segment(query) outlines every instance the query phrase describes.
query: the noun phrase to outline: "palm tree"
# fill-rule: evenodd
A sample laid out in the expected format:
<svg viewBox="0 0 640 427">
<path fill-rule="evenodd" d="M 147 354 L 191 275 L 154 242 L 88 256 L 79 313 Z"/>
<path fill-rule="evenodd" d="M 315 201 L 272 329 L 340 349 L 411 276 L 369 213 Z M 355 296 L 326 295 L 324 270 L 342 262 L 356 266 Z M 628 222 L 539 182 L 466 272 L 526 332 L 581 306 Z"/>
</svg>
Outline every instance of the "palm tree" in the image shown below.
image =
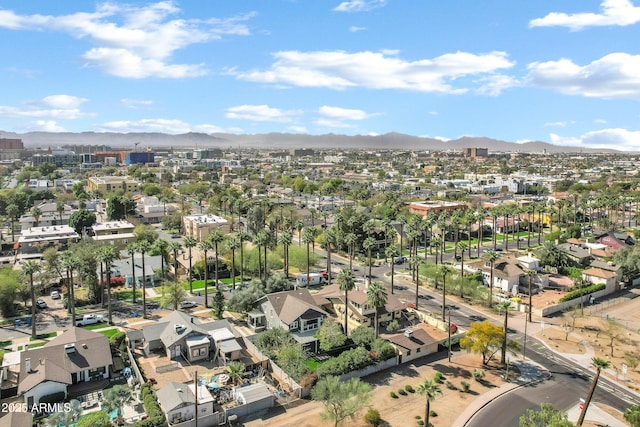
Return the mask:
<svg viewBox="0 0 640 427">
<path fill-rule="evenodd" d="M 461 260 L 460 277 L 461 281 L 460 282 L 460 298 L 464 298 L 464 252 L 468 249 L 468 245 L 465 241 L 460 241 L 457 246 L 460 253 Z"/>
<path fill-rule="evenodd" d="M 207 240 L 203 240 L 198 244 L 198 248 L 203 252 L 204 258 L 204 287 L 205 307 L 208 307 L 208 272 L 209 268 L 208 267 L 208 251 L 212 249 L 211 241 Z"/>
<path fill-rule="evenodd" d="M 169 246 L 169 242 L 165 239 L 157 239 L 153 244 L 153 246 L 159 253 L 161 257 L 161 271 L 163 282 L 165 279 L 165 261 L 168 256 Z"/>
<path fill-rule="evenodd" d="M 111 266 L 114 261 L 119 258 L 118 252 L 115 246 L 107 245 L 103 246 L 98 250 L 97 257 L 98 262 L 104 263 L 105 267 L 106 277 L 107 297 L 108 313 L 108 320 L 109 324 L 113 324 L 112 317 L 111 290 Z"/>
<path fill-rule="evenodd" d="M 37 227 L 39 223 L 39 221 L 42 215 L 42 211 L 41 209 L 37 207 L 33 207 L 30 212 L 33 217 L 34 221 L 34 226 Z"/>
<path fill-rule="evenodd" d="M 224 241 L 224 236 L 221 230 L 217 229 L 212 230 L 207 239 L 212 243 L 215 254 L 215 270 L 214 274 L 216 289 L 219 289 L 218 274 L 218 250 L 219 244 Z M 266 263 L 266 257 L 265 259 L 265 265 Z"/>
<path fill-rule="evenodd" d="M 380 282 L 374 282 L 368 287 L 366 295 L 368 304 L 374 307 L 374 324 L 375 336 L 377 339 L 379 330 L 378 313 L 380 308 L 385 306 L 387 302 L 387 292 L 385 286 Z"/>
<path fill-rule="evenodd" d="M 594 377 L 583 407 L 577 422 L 575 426 L 582 426 L 589 405 L 596 388 L 599 378 L 602 369 L 606 369 L 610 367 L 611 362 L 601 358 L 593 357 L 592 360 L 592 367 L 596 369 L 596 374 Z"/>
<path fill-rule="evenodd" d="M 355 278 L 353 274 L 350 270 L 343 269 L 338 273 L 336 281 L 338 285 L 340 290 L 344 291 L 345 295 L 345 309 L 344 332 L 348 337 L 348 292 L 355 288 Z"/>
<path fill-rule="evenodd" d="M 133 302 L 133 304 L 136 304 L 136 278 L 135 267 L 136 269 L 135 260 L 135 254 L 137 251 L 138 245 L 134 242 L 128 244 L 126 248 L 127 252 L 131 257 L 132 279 Z"/>
<path fill-rule="evenodd" d="M 277 242 L 283 246 L 284 260 L 284 267 L 285 275 L 288 279 L 289 275 L 289 248 L 292 242 L 293 238 L 293 234 L 290 229 L 286 229 L 281 232 Z"/>
<path fill-rule="evenodd" d="M 420 395 L 424 395 L 426 399 L 426 403 L 424 419 L 425 421 L 425 427 L 430 425 L 429 419 L 430 415 L 430 406 L 431 402 L 435 400 L 437 396 L 442 394 L 440 387 L 437 383 L 432 380 L 425 380 L 416 387 L 416 393 Z"/>
<path fill-rule="evenodd" d="M 241 380 L 243 374 L 245 370 L 245 366 L 243 362 L 233 361 L 227 366 L 224 372 L 227 376 L 228 375 L 231 382 L 234 385 L 238 384 Z"/>
<path fill-rule="evenodd" d="M 82 411 L 81 402 L 75 399 L 72 399 L 63 411 L 54 412 L 46 418 L 46 425 L 56 427 L 62 426 L 67 427 L 72 426 L 78 419 Z"/>
<path fill-rule="evenodd" d="M 446 278 L 449 273 L 452 272 L 452 268 L 447 265 L 441 265 L 439 268 L 439 272 L 438 272 L 442 277 L 443 288 L 442 289 L 442 318 L 443 322 L 445 321 L 446 307 Z"/>
<path fill-rule="evenodd" d="M 438 265 L 438 255 L 442 245 L 442 239 L 440 235 L 436 235 L 431 238 L 430 244 L 431 248 L 435 248 L 435 264 Z"/>
<path fill-rule="evenodd" d="M 145 254 L 150 250 L 151 244 L 144 240 L 142 240 L 136 243 L 137 251 L 141 254 L 142 264 L 142 279 L 141 281 L 142 285 L 143 307 L 143 318 L 146 318 L 146 283 Z"/>
<path fill-rule="evenodd" d="M 332 245 L 335 245 L 337 241 L 336 232 L 334 227 L 325 230 L 322 236 L 323 242 L 327 256 L 327 262 L 326 269 L 328 276 L 328 283 L 331 283 L 332 275 L 331 259 L 331 255 Z"/>
<path fill-rule="evenodd" d="M 35 294 L 34 281 L 33 276 L 41 271 L 41 265 L 32 260 L 27 260 L 22 267 L 22 272 L 29 277 L 29 281 L 31 298 L 31 318 L 32 334 L 32 338 L 36 339 L 36 301 Z"/>
<path fill-rule="evenodd" d="M 493 304 L 493 288 L 494 266 L 495 262 L 498 258 L 497 252 L 493 250 L 488 250 L 484 255 L 485 260 L 490 263 L 490 277 L 489 290 L 490 290 L 489 294 L 488 307 L 491 308 Z"/>
<path fill-rule="evenodd" d="M 121 419 L 123 414 L 123 407 L 133 399 L 133 390 L 126 385 L 122 384 L 123 385 L 116 385 L 108 389 L 104 390 L 104 399 L 102 403 L 102 409 L 108 413 L 117 410 L 117 415 L 116 419 Z"/>
<path fill-rule="evenodd" d="M 74 289 L 73 270 L 76 268 L 77 260 L 70 251 L 64 253 L 62 260 L 62 267 L 66 270 L 68 289 L 69 289 L 68 298 L 68 305 L 71 315 L 72 322 L 75 320 L 75 300 Z"/>
<path fill-rule="evenodd" d="M 368 256 L 368 263 L 369 267 L 368 272 L 368 278 L 367 283 L 371 284 L 372 266 L 372 249 L 376 244 L 376 240 L 371 237 L 367 237 L 363 242 L 363 249 L 367 250 Z"/>
<path fill-rule="evenodd" d="M 496 305 L 496 308 L 500 311 L 504 310 L 504 332 L 502 345 L 501 352 L 501 364 L 506 364 L 507 337 L 508 325 L 508 313 L 511 308 L 511 301 L 503 301 Z"/>
<path fill-rule="evenodd" d="M 416 272 L 415 277 L 415 305 L 416 309 L 418 308 L 419 284 L 420 283 L 419 276 L 419 270 L 420 266 L 424 263 L 423 259 L 417 256 L 413 256 L 410 261 L 412 266 L 414 266 Z"/>
<path fill-rule="evenodd" d="M 253 242 L 256 245 L 258 252 L 259 269 L 258 274 L 259 277 L 263 282 L 266 281 L 267 264 L 266 253 L 266 249 L 268 245 L 270 240 L 270 236 L 269 232 L 262 228 L 254 237 Z M 264 261 L 264 277 L 263 275 L 263 271 L 262 252 L 263 248 L 265 252 Z"/>
<path fill-rule="evenodd" d="M 240 265 L 241 281 L 244 280 L 244 242 L 248 240 L 249 240 L 249 236 L 246 232 L 242 231 L 238 231 L 236 235 L 240 243 Z"/>
<path fill-rule="evenodd" d="M 192 284 L 193 280 L 192 267 L 192 250 L 197 244 L 196 239 L 191 236 L 186 236 L 184 240 L 184 246 L 188 249 L 189 261 L 189 267 L 188 276 L 190 293 L 193 293 L 193 289 Z"/>
<path fill-rule="evenodd" d="M 6 213 L 10 220 L 11 230 L 12 242 L 16 241 L 15 240 L 15 234 L 14 223 L 17 218 L 20 214 L 20 210 L 18 206 L 14 204 L 9 204 L 6 208 Z"/>
<path fill-rule="evenodd" d="M 349 267 L 350 271 L 353 271 L 353 256 L 354 258 L 355 245 L 358 239 L 358 237 L 355 233 L 351 232 L 352 233 L 348 233 L 345 237 L 345 244 L 347 245 L 349 258 Z"/>
<path fill-rule="evenodd" d="M 394 294 L 394 281 L 395 265 L 396 259 L 399 255 L 399 251 L 397 246 L 394 244 L 389 245 L 385 250 L 385 256 L 390 258 L 391 262 L 391 294 Z"/>
<path fill-rule="evenodd" d="M 63 200 L 57 200 L 56 203 L 56 210 L 59 216 L 60 223 L 62 223 L 62 216 L 65 210 L 65 204 Z"/>
<path fill-rule="evenodd" d="M 235 264 L 235 255 L 241 244 L 240 240 L 239 240 L 238 236 L 232 236 L 227 242 L 227 246 L 231 253 L 231 270 L 232 286 L 234 291 L 236 287 L 236 278 L 235 273 L 236 269 Z"/>
<path fill-rule="evenodd" d="M 315 241 L 315 236 L 314 227 L 306 227 L 303 232 L 303 240 L 306 245 L 307 263 L 307 284 L 310 280 L 310 245 Z"/>
<path fill-rule="evenodd" d="M 174 277 L 177 281 L 178 273 L 178 253 L 182 248 L 182 246 L 180 242 L 176 241 L 173 241 L 169 243 L 168 249 L 173 253 L 173 257 Z"/>
</svg>

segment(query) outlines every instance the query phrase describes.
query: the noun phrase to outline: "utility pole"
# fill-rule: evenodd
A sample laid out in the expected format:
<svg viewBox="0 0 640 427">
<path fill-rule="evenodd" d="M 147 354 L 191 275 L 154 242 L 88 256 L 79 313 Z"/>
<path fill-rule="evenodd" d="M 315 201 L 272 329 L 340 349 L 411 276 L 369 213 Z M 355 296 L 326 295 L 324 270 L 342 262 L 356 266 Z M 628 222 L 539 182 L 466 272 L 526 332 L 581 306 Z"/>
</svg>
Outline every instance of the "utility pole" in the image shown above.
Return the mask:
<svg viewBox="0 0 640 427">
<path fill-rule="evenodd" d="M 524 335 L 523 354 L 523 360 L 526 360 L 526 353 L 527 335 L 527 326 L 529 322 L 525 320 L 525 331 Z M 529 304 L 529 316 L 531 312 L 531 307 Z"/>
<path fill-rule="evenodd" d="M 195 418 L 194 416 L 195 422 L 195 427 L 198 427 L 198 379 L 197 370 L 195 370 L 194 373 L 195 394 Z"/>
<path fill-rule="evenodd" d="M 451 348 L 451 309 L 449 309 L 448 312 L 448 361 L 451 362 L 452 355 Z"/>
</svg>

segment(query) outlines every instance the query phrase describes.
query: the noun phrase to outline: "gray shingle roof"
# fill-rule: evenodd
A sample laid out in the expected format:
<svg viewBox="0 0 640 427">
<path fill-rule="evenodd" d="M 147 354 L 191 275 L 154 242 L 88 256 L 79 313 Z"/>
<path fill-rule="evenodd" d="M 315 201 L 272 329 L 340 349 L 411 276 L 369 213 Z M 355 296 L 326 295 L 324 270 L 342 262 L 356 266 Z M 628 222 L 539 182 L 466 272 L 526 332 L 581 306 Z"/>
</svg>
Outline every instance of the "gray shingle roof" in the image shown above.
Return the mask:
<svg viewBox="0 0 640 427">
<path fill-rule="evenodd" d="M 183 406 L 194 405 L 195 403 L 195 396 L 190 389 L 187 384 L 171 382 L 166 385 L 157 391 L 156 395 L 159 403 L 166 413 Z"/>
</svg>

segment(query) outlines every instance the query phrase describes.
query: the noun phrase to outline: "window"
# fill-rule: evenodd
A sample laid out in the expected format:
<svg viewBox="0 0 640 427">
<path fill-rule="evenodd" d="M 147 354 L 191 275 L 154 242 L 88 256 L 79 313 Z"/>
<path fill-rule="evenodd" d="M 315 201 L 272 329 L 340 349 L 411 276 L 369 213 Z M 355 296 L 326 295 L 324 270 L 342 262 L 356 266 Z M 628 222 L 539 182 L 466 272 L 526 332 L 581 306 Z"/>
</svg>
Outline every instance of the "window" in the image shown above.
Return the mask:
<svg viewBox="0 0 640 427">
<path fill-rule="evenodd" d="M 298 320 L 296 320 L 292 322 L 289 327 L 290 330 L 294 330 L 298 329 L 299 325 L 298 324 Z"/>
<path fill-rule="evenodd" d="M 307 331 L 314 330 L 318 328 L 320 323 L 318 318 L 314 319 L 312 319 L 307 321 L 303 321 L 302 325 L 302 329 L 303 331 Z"/>
</svg>

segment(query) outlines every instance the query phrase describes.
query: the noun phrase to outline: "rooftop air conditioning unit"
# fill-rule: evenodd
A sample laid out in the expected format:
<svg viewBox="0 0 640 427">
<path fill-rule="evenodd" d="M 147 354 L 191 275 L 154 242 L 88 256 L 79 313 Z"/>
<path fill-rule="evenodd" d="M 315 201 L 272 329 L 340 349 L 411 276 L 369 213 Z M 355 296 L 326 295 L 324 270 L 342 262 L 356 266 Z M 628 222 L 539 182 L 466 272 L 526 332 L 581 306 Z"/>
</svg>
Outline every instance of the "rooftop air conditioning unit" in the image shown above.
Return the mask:
<svg viewBox="0 0 640 427">
<path fill-rule="evenodd" d="M 175 330 L 178 334 L 179 333 L 183 332 L 186 328 L 186 327 L 187 326 L 183 325 L 176 324 L 175 326 Z"/>
<path fill-rule="evenodd" d="M 73 343 L 69 344 L 65 344 L 64 347 L 65 353 L 68 354 L 75 353 L 76 351 L 75 344 Z"/>
<path fill-rule="evenodd" d="M 411 338 L 413 334 L 413 331 L 411 330 L 407 330 L 404 332 L 404 336 L 408 337 L 406 338 Z"/>
</svg>

